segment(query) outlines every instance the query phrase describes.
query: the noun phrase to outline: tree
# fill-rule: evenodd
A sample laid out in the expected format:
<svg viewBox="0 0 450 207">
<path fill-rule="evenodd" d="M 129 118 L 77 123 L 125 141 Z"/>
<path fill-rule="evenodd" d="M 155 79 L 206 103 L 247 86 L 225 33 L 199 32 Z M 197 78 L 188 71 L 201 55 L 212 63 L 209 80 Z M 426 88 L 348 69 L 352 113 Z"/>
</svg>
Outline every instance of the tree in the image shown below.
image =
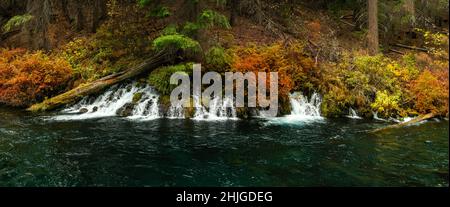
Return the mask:
<svg viewBox="0 0 450 207">
<path fill-rule="evenodd" d="M 378 21 L 378 0 L 368 0 L 368 23 L 369 27 L 368 34 L 368 42 L 369 54 L 372 55 L 376 55 L 378 52 L 379 42 Z"/>
<path fill-rule="evenodd" d="M 230 1 L 229 2 L 231 7 L 230 20 L 230 22 L 229 20 L 231 26 L 235 26 L 236 24 L 236 19 L 238 15 L 239 10 L 238 5 L 239 7 L 239 0 L 232 0 Z"/>
</svg>

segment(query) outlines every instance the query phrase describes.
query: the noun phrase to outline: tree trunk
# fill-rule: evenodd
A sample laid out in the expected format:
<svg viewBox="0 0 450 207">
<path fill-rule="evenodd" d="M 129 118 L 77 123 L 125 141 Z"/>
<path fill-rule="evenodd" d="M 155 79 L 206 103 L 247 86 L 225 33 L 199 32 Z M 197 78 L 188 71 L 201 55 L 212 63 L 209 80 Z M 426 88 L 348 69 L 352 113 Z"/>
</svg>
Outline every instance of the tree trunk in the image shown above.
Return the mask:
<svg viewBox="0 0 450 207">
<path fill-rule="evenodd" d="M 428 113 L 430 114 L 423 115 L 413 119 L 407 122 L 405 122 L 393 125 L 390 125 L 386 127 L 376 129 L 371 132 L 377 132 L 382 131 L 388 129 L 398 128 L 407 126 L 413 124 L 430 119 L 435 117 L 436 115 L 432 113 Z"/>
<path fill-rule="evenodd" d="M 404 8 L 409 15 L 411 15 L 411 16 L 414 20 L 415 16 L 415 5 L 414 0 L 405 0 L 404 4 Z"/>
<path fill-rule="evenodd" d="M 379 43 L 378 22 L 378 3 L 377 5 L 378 0 L 368 0 L 368 23 L 369 27 L 368 36 L 368 41 L 369 55 L 375 55 L 378 53 Z"/>
<path fill-rule="evenodd" d="M 168 62 L 169 62 L 171 55 L 165 52 L 159 52 L 152 57 L 148 59 L 138 66 L 134 67 L 130 69 L 119 73 L 113 74 L 87 84 L 83 84 L 74 89 L 67 92 L 46 100 L 41 103 L 35 104 L 27 109 L 29 111 L 35 112 L 52 110 L 65 105 L 72 104 L 84 97 L 89 95 L 94 94 L 101 92 L 108 87 L 139 75 L 152 70 Z"/>
<path fill-rule="evenodd" d="M 230 20 L 230 24 L 231 26 L 235 26 L 237 22 L 236 21 L 238 15 L 239 9 L 239 0 L 231 0 L 230 3 L 231 9 Z"/>
</svg>

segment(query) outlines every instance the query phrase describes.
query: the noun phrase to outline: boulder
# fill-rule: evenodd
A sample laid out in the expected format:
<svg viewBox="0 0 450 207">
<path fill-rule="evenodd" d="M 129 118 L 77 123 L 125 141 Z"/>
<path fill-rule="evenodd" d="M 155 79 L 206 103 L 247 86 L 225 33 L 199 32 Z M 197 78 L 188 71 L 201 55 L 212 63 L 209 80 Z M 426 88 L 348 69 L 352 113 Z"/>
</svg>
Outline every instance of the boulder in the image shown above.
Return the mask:
<svg viewBox="0 0 450 207">
<path fill-rule="evenodd" d="M 82 108 L 79 110 L 79 114 L 83 114 L 88 112 L 89 110 L 86 108 Z"/>
<path fill-rule="evenodd" d="M 127 103 L 116 111 L 116 114 L 121 117 L 125 117 L 133 115 L 133 111 L 135 106 L 135 104 L 131 103 Z"/>
</svg>

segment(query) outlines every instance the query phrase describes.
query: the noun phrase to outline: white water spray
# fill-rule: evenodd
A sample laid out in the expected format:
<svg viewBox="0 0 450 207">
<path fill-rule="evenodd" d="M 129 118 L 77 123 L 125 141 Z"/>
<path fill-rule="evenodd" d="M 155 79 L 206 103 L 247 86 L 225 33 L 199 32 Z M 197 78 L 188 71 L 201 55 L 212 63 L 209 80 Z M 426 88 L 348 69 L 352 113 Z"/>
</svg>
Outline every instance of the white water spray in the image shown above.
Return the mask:
<svg viewBox="0 0 450 207">
<path fill-rule="evenodd" d="M 194 96 L 194 105 L 195 109 L 194 120 L 218 120 L 237 119 L 237 115 L 233 100 L 227 97 L 223 98 L 222 102 L 221 99 L 217 97 L 210 100 L 209 107 L 206 107 L 201 104 L 201 100 L 198 96 Z"/>
<path fill-rule="evenodd" d="M 129 118 L 132 119 L 153 119 L 159 117 L 159 111 L 158 102 L 159 96 L 152 87 L 147 85 L 139 87 L 134 83 L 123 86 L 114 86 L 102 94 L 95 98 L 90 97 L 86 97 L 76 104 L 60 112 L 64 114 L 55 116 L 54 119 L 59 120 L 75 120 L 99 118 L 106 117 L 117 116 L 118 110 L 128 110 L 123 108 L 126 106 L 131 106 L 128 108 Z M 133 104 L 133 96 L 138 93 L 142 94 L 140 100 Z"/>
<path fill-rule="evenodd" d="M 349 107 L 349 114 L 345 117 L 352 119 L 362 119 L 353 108 Z"/>
</svg>

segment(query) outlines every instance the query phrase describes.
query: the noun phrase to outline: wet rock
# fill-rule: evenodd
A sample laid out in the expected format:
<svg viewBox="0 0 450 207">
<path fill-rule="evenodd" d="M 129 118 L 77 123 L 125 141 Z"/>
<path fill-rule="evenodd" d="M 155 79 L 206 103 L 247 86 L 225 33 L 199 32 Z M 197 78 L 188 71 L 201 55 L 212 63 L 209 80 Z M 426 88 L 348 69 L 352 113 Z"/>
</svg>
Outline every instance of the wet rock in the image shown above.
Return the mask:
<svg viewBox="0 0 450 207">
<path fill-rule="evenodd" d="M 118 116 L 123 117 L 131 116 L 133 112 L 133 110 L 135 106 L 136 105 L 132 103 L 128 103 L 126 104 L 117 110 L 116 113 Z"/>
<path fill-rule="evenodd" d="M 88 109 L 86 108 L 81 108 L 79 111 L 80 114 L 83 114 L 88 112 Z"/>
<path fill-rule="evenodd" d="M 94 112 L 98 111 L 98 107 L 97 106 L 93 107 L 92 113 L 93 112 Z"/>
</svg>

